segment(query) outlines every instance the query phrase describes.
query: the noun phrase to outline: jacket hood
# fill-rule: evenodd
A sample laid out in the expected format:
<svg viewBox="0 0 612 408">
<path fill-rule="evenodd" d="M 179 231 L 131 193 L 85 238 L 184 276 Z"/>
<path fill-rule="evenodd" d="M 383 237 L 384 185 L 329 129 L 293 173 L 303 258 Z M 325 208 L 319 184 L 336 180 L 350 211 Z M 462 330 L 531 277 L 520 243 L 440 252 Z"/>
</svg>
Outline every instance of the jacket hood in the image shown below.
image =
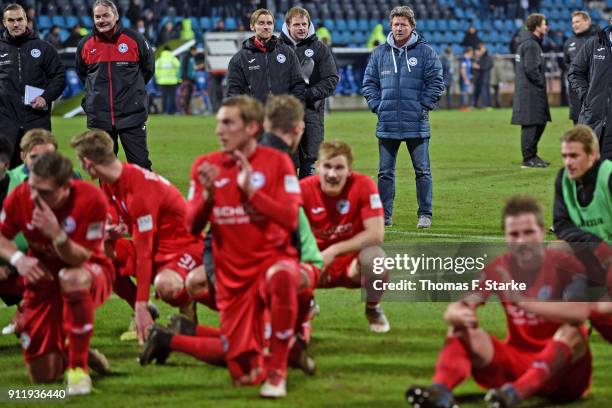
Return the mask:
<svg viewBox="0 0 612 408">
<path fill-rule="evenodd" d="M 527 30 L 523 30 L 518 34 L 517 45 L 530 40 L 534 40 L 539 43 L 542 41 L 536 35 L 531 32 Z"/>
<path fill-rule="evenodd" d="M 36 34 L 31 30 L 27 29 L 25 33 L 21 36 L 17 38 L 13 37 L 10 35 L 8 30 L 6 29 L 5 28 L 0 37 L 0 41 L 8 43 L 19 43 L 24 41 L 38 38 Z"/>
<path fill-rule="evenodd" d="M 610 37 L 610 33 L 612 32 L 612 26 L 608 25 L 599 32 L 599 36 L 600 40 L 601 41 L 605 43 L 605 41 L 612 45 L 612 41 Z"/>
<path fill-rule="evenodd" d="M 403 48 L 410 48 L 414 47 L 417 43 L 425 43 L 424 38 L 423 40 L 421 36 L 419 36 L 417 32 L 413 30 L 411 34 L 411 36 L 405 45 L 401 47 L 396 46 L 395 40 L 391 32 L 388 34 L 387 38 L 387 42 L 391 47 L 399 50 Z"/>
<path fill-rule="evenodd" d="M 262 52 L 254 43 L 255 36 L 253 36 L 243 41 L 243 48 L 248 49 L 254 52 Z M 279 40 L 279 38 L 274 35 L 272 35 L 272 36 L 268 43 L 267 44 L 269 48 L 268 51 L 273 51 L 276 47 Z"/>
<path fill-rule="evenodd" d="M 294 46 L 296 46 L 303 43 L 310 42 L 316 37 L 315 32 L 315 28 L 312 22 L 311 21 L 309 28 L 308 34 L 306 38 L 305 39 L 298 42 L 295 41 L 290 35 L 288 27 L 286 23 L 283 23 L 282 30 L 281 29 L 283 38 L 288 40 L 287 42 L 291 43 Z"/>
</svg>

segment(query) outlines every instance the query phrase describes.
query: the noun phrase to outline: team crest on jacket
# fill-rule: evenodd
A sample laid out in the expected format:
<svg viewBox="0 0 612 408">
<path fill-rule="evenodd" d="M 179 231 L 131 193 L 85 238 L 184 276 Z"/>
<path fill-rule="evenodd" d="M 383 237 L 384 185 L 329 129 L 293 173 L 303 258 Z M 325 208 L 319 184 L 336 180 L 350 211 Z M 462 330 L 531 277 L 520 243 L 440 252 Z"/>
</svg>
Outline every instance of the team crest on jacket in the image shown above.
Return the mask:
<svg viewBox="0 0 612 408">
<path fill-rule="evenodd" d="M 305 56 L 310 58 L 311 57 L 314 55 L 314 51 L 313 50 L 309 48 L 304 51 Z"/>
<path fill-rule="evenodd" d="M 283 54 L 278 54 L 276 58 L 279 63 L 283 64 L 286 60 L 286 56 Z"/>
<path fill-rule="evenodd" d="M 34 58 L 39 58 L 41 55 L 41 51 L 39 49 L 35 48 L 31 50 L 31 56 Z"/>
<path fill-rule="evenodd" d="M 118 47 L 119 52 L 122 53 L 126 53 L 128 50 L 128 45 L 125 43 L 120 43 Z"/>
<path fill-rule="evenodd" d="M 343 215 L 347 214 L 350 210 L 350 202 L 347 200 L 343 199 L 338 201 L 337 200 L 336 207 L 339 213 Z"/>
<path fill-rule="evenodd" d="M 416 57 L 411 57 L 410 59 L 409 57 L 408 64 L 413 67 L 417 65 L 418 61 Z"/>
</svg>

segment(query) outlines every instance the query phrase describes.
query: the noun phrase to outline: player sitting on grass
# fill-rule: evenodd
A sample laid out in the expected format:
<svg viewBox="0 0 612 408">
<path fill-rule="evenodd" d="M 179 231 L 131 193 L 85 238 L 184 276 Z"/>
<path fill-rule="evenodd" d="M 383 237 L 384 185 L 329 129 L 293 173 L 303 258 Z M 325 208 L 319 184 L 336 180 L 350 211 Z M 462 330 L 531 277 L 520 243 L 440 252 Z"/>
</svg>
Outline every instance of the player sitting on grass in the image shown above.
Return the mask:
<svg viewBox="0 0 612 408">
<path fill-rule="evenodd" d="M 188 273 L 202 263 L 202 256 L 203 241 L 191 235 L 185 227 L 186 202 L 177 188 L 161 176 L 137 166 L 120 162 L 114 154 L 112 138 L 104 131 L 90 130 L 74 138 L 71 143 L 74 148 L 83 168 L 92 178 L 100 180 L 102 190 L 132 237 L 136 253 L 135 275 L 136 279 L 136 297 L 134 307 L 136 327 L 139 341 L 142 345 L 148 334 L 147 330 L 154 323 L 148 308 L 151 283 L 155 286 L 156 293 L 160 298 L 171 305 L 179 307 L 189 305 L 191 301 L 184 287 L 184 280 Z M 115 227 L 120 229 L 120 225 L 111 227 L 111 233 Z"/>
<path fill-rule="evenodd" d="M 106 300 L 112 289 L 112 265 L 104 253 L 103 242 L 107 208 L 107 202 L 100 190 L 89 183 L 72 179 L 72 163 L 58 153 L 44 153 L 34 161 L 27 184 L 22 182 L 6 199 L 0 221 L 0 256 L 16 268 L 25 285 L 23 312 L 17 329 L 21 336 L 26 364 L 32 381 L 36 383 L 57 381 L 66 369 L 67 395 L 89 394 L 92 389 L 88 363 L 89 346 L 94 326 L 94 310 Z M 17 249 L 11 241 L 21 231 L 30 246 L 27 255 Z"/>
<path fill-rule="evenodd" d="M 193 206 L 196 210 L 192 219 L 192 232 L 199 232 L 210 222 L 216 278 L 216 302 L 220 312 L 220 330 L 208 332 L 208 346 L 202 349 L 200 358 L 227 364 L 231 376 L 235 385 L 255 385 L 265 381 L 260 390 L 260 396 L 274 398 L 286 396 L 286 369 L 297 316 L 297 295 L 302 282 L 296 249 L 291 242 L 291 233 L 298 226 L 298 209 L 301 204 L 300 188 L 292 163 L 286 154 L 256 144 L 263 119 L 263 109 L 260 103 L 251 97 L 239 96 L 226 99 L 217 115 L 217 133 L 222 150 L 197 158 L 192 167 Z M 150 336 L 165 349 L 173 348 L 187 336 L 174 335 L 160 326 L 154 326 Z M 269 354 L 264 361 L 264 329 L 268 315 L 270 324 Z M 141 360 L 151 360 L 155 354 L 141 355 Z"/>
<path fill-rule="evenodd" d="M 309 220 L 319 248 L 322 252 L 324 263 L 323 269 L 319 279 L 318 288 L 346 287 L 351 288 L 365 288 L 367 299 L 365 313 L 371 332 L 384 333 L 390 331 L 390 325 L 379 303 L 383 292 L 371 290 L 373 279 L 382 279 L 372 273 L 374 258 L 386 256 L 381 247 L 384 237 L 384 221 L 383 208 L 376 186 L 370 177 L 352 171 L 353 155 L 349 145 L 340 141 L 327 141 L 321 145 L 317 167 L 318 174 L 301 180 L 301 186 L 304 203 L 304 210 Z"/>
<path fill-rule="evenodd" d="M 510 251 L 498 257 L 484 268 L 481 283 L 491 280 L 500 284 L 514 281 L 526 283 L 527 289 L 521 292 L 497 291 L 505 312 L 509 335 L 503 342 L 481 328 L 475 311 L 492 294 L 482 288 L 447 307 L 444 318 L 451 328 L 436 363 L 433 384 L 429 386 L 410 386 L 406 392 L 406 398 L 413 407 L 452 407 L 456 405 L 451 391 L 471 375 L 479 385 L 490 389 L 485 398 L 489 407 L 502 408 L 514 407 L 534 395 L 565 402 L 579 399 L 588 389 L 591 378 L 591 356 L 582 322 L 588 317 L 589 303 L 559 301 L 584 299 L 586 287 L 583 264 L 566 252 L 543 247 L 543 242 L 546 232 L 540 207 L 534 199 L 517 195 L 507 202 L 503 211 L 503 229 Z"/>
<path fill-rule="evenodd" d="M 316 367 L 314 360 L 308 355 L 306 350 L 309 342 L 311 329 L 310 323 L 313 294 L 322 265 L 322 258 L 304 212 L 300 206 L 298 229 L 292 232 L 292 242 L 300 254 L 300 267 L 303 283 L 298 294 L 298 311 L 295 329 L 295 341 L 290 353 L 289 364 L 293 367 L 299 368 L 307 374 L 314 374 Z M 259 141 L 259 145 L 271 147 L 286 153 L 297 150 L 304 127 L 304 110 L 300 100 L 290 95 L 281 96 L 271 96 L 267 101 L 263 126 L 266 132 Z M 177 338 L 171 342 L 168 349 L 155 351 L 157 363 L 162 363 L 172 350 L 184 352 L 206 362 L 213 363 L 217 360 L 211 360 L 205 350 L 209 341 L 205 338 L 212 334 L 218 334 L 218 330 L 199 326 L 180 315 L 171 317 L 169 327 L 173 334 L 195 336 L 191 339 Z M 194 300 L 205 300 L 209 306 L 214 293 L 215 270 L 212 260 L 212 249 L 207 239 L 204 256 L 205 264 L 191 271 L 186 280 L 187 291 Z M 198 199 L 191 195 L 189 205 L 197 204 Z M 153 340 L 149 342 L 150 346 L 162 349 L 163 345 L 153 345 Z M 148 364 L 147 360 L 141 360 L 141 363 Z"/>
</svg>

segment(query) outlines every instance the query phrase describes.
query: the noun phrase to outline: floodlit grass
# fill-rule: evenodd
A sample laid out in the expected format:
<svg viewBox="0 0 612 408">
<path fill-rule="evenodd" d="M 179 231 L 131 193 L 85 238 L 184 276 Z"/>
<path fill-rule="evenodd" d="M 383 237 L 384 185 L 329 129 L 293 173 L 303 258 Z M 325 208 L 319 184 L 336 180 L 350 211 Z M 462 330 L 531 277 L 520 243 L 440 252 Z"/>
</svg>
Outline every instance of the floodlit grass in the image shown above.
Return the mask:
<svg viewBox="0 0 612 408">
<path fill-rule="evenodd" d="M 129 323 L 130 309 L 124 302 L 114 297 L 97 311 L 93 344 L 108 356 L 116 374 L 104 378 L 94 377 L 96 394 L 73 399 L 67 404 L 87 407 L 210 406 L 222 407 L 273 406 L 301 407 L 328 406 L 373 407 L 404 406 L 403 393 L 408 384 L 429 382 L 446 330 L 441 317 L 446 304 L 387 302 L 384 306 L 393 330 L 384 336 L 368 333 L 359 291 L 337 289 L 318 291 L 317 298 L 322 311 L 315 322 L 311 349 L 319 365 L 316 377 L 305 377 L 301 372 L 291 371 L 289 377 L 289 397 L 282 401 L 261 401 L 256 388 L 233 388 L 225 369 L 208 366 L 187 356 L 173 354 L 166 366 L 140 367 L 136 360 L 137 344 L 120 342 L 117 338 Z M 416 230 L 416 203 L 413 170 L 406 150 L 402 149 L 398 158 L 397 185 L 393 227 L 387 230 L 386 240 L 398 244 L 413 242 L 474 242 L 500 236 L 500 210 L 504 200 L 513 193 L 526 192 L 538 198 L 546 209 L 546 222 L 551 223 L 553 183 L 560 166 L 559 137 L 570 125 L 566 109 L 553 109 L 553 123 L 548 126 L 540 144 L 540 155 L 553 163 L 548 169 L 521 169 L 519 127 L 509 125 L 510 110 L 461 112 L 439 111 L 432 113 L 431 161 L 434 184 L 433 228 L 425 232 Z M 154 169 L 186 192 L 191 164 L 197 155 L 217 148 L 213 117 L 175 117 L 157 116 L 148 120 L 149 143 Z M 334 113 L 326 118 L 326 138 L 347 140 L 356 152 L 355 170 L 376 176 L 378 153 L 374 134 L 375 116 L 366 112 Z M 612 348 L 595 333 L 591 341 L 594 357 L 594 378 L 589 397 L 574 406 L 601 407 L 612 405 Z M 0 338 L 0 387 L 26 387 L 28 382 L 17 339 L 10 335 Z M 84 130 L 84 118 L 67 120 L 55 119 L 53 125 L 63 151 L 74 157 L 68 146 L 68 139 Z M 490 304 L 479 312 L 482 326 L 501 337 L 505 332 L 505 323 L 499 304 Z M 470 381 L 456 390 L 461 406 L 482 406 L 483 391 Z M 218 324 L 217 316 L 199 306 L 199 318 L 209 324 Z M 3 326 L 13 315 L 13 308 L 1 308 L 0 322 Z M 162 322 L 174 312 L 158 301 L 162 311 Z M 526 406 L 547 406 L 544 400 L 536 400 Z"/>
</svg>

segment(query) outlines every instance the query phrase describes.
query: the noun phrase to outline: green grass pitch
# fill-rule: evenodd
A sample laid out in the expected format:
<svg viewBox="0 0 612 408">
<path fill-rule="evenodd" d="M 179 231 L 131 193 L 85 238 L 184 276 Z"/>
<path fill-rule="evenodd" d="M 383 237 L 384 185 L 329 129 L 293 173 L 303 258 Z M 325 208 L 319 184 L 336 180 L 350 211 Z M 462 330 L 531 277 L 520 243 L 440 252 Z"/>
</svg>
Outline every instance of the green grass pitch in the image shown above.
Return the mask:
<svg viewBox="0 0 612 408">
<path fill-rule="evenodd" d="M 97 313 L 93 345 L 108 356 L 115 374 L 104 378 L 94 377 L 95 394 L 69 400 L 69 406 L 98 407 L 143 407 L 188 406 L 241 407 L 249 406 L 317 407 L 322 406 L 381 407 L 404 406 L 403 393 L 408 383 L 429 383 L 446 330 L 442 317 L 445 304 L 388 302 L 383 305 L 393 328 L 388 335 L 376 335 L 368 332 L 359 291 L 336 289 L 316 292 L 322 313 L 315 319 L 311 350 L 317 360 L 318 371 L 315 377 L 305 377 L 301 372 L 291 371 L 288 380 L 289 397 L 282 401 L 261 401 L 256 388 L 236 388 L 231 386 L 226 369 L 208 366 L 187 356 L 173 354 L 165 366 L 140 367 L 136 360 L 138 348 L 135 343 L 119 342 L 118 337 L 129 323 L 130 309 L 124 302 L 113 296 Z M 500 238 L 500 210 L 504 200 L 515 192 L 526 192 L 538 198 L 546 209 L 546 222 L 551 223 L 554 178 L 560 166 L 559 137 L 570 125 L 566 109 L 553 109 L 553 123 L 548 125 L 540 145 L 540 155 L 553 163 L 548 169 L 521 169 L 519 127 L 509 125 L 510 110 L 461 112 L 440 110 L 432 113 L 431 161 L 434 187 L 433 226 L 430 231 L 417 231 L 414 176 L 407 151 L 403 147 L 398 157 L 394 226 L 387 230 L 386 240 L 397 244 L 413 242 L 473 242 L 494 240 Z M 175 117 L 157 116 L 148 121 L 149 143 L 154 169 L 186 192 L 191 163 L 197 155 L 217 148 L 213 117 Z M 376 176 L 378 155 L 374 133 L 375 116 L 366 112 L 334 113 L 326 118 L 326 139 L 345 139 L 356 152 L 355 170 Z M 612 348 L 595 333 L 591 339 L 594 358 L 594 375 L 590 395 L 573 407 L 603 407 L 612 405 Z M 14 336 L 1 336 L 0 341 L 0 387 L 26 387 L 28 382 L 18 341 Z M 67 140 L 85 129 L 85 120 L 81 117 L 69 120 L 54 119 L 53 128 L 65 153 L 74 158 Z M 491 303 L 479 311 L 482 326 L 501 337 L 506 330 L 500 305 Z M 456 390 L 463 408 L 482 406 L 484 391 L 469 381 Z M 218 324 L 217 316 L 199 306 L 200 319 L 209 324 Z M 6 324 L 13 315 L 13 308 L 0 308 L 0 325 Z M 159 302 L 163 323 L 173 313 L 170 308 Z M 548 406 L 546 401 L 536 399 L 525 406 Z M 33 402 L 15 406 L 40 406 Z"/>
</svg>

